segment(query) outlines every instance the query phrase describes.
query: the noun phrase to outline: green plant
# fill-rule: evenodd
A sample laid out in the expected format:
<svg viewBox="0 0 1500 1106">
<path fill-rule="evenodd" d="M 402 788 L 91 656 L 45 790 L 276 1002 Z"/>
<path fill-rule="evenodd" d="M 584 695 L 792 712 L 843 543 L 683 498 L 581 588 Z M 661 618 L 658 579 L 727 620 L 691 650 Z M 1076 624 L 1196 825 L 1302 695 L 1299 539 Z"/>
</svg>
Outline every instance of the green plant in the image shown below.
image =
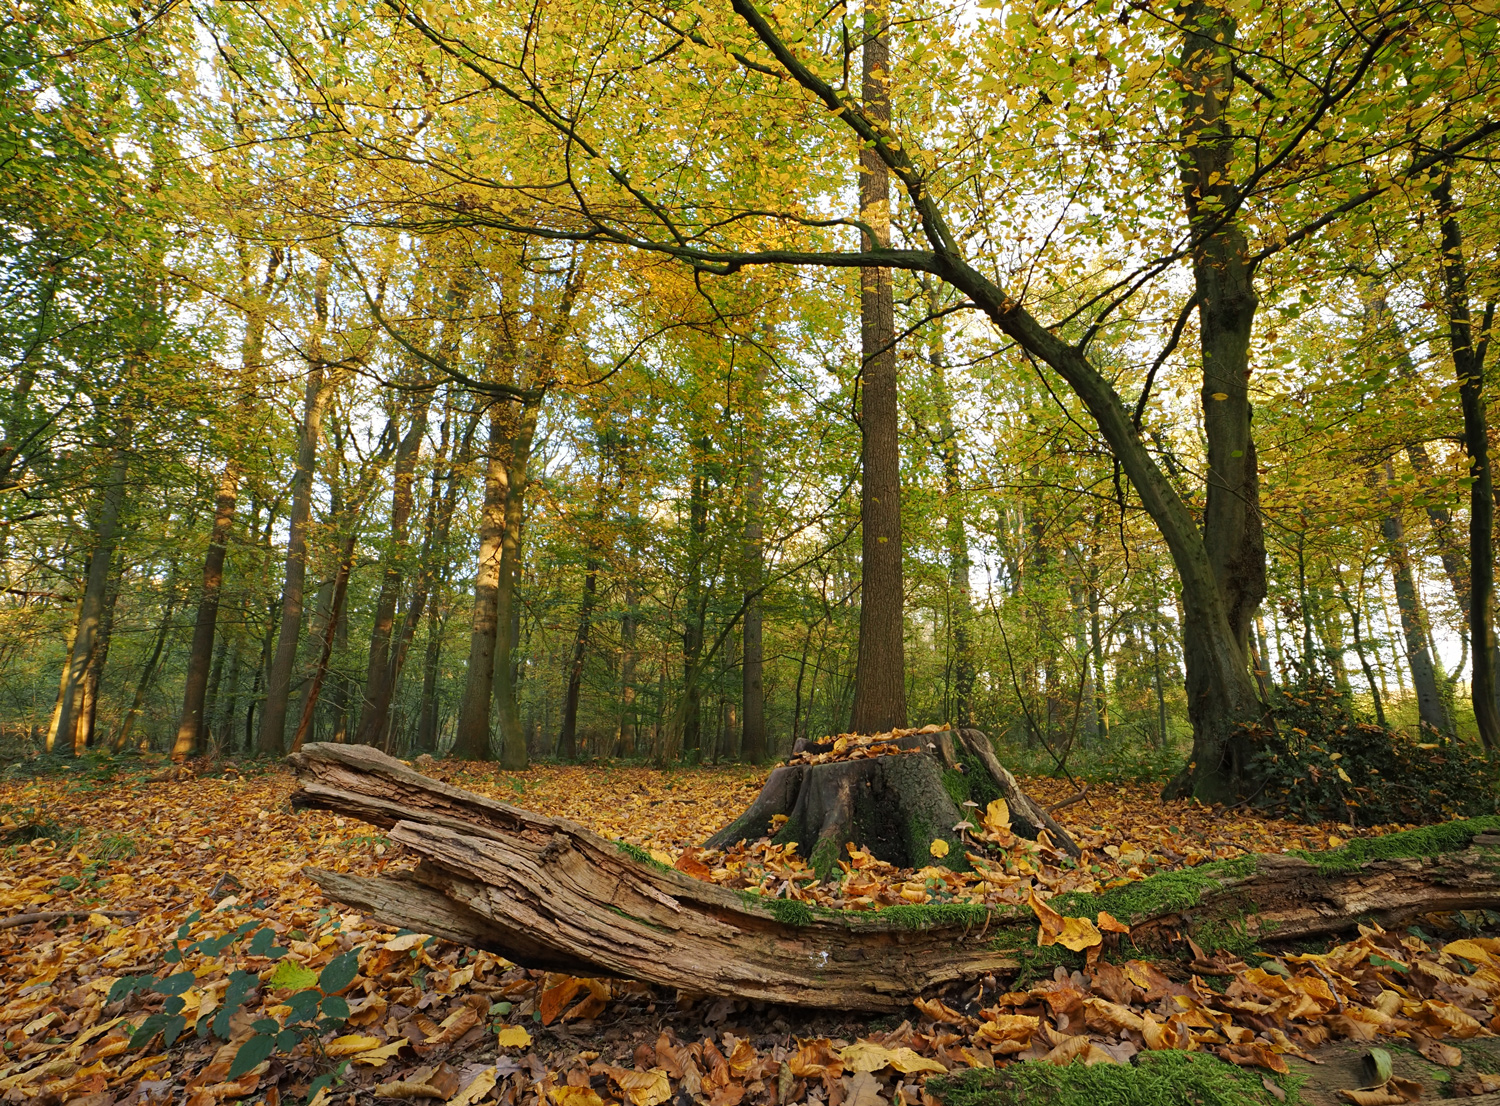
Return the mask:
<svg viewBox="0 0 1500 1106">
<path fill-rule="evenodd" d="M 246 955 L 279 961 L 267 985 L 294 991 L 284 1004 L 291 1009 L 282 1022 L 268 1016 L 251 1023 L 252 1035 L 240 1044 L 226 1076 L 231 1081 L 249 1072 L 276 1052 L 289 1053 L 305 1040 L 321 1053 L 320 1034 L 343 1027 L 351 1012 L 347 1002 L 339 993 L 352 983 L 358 971 L 358 953 L 352 950 L 339 954 L 318 972 L 284 959 L 287 949 L 274 946 L 275 932 L 252 919 L 221 935 L 199 939 L 184 945 L 202 914 L 197 910 L 179 927 L 171 948 L 164 953 L 166 963 L 180 965 L 192 953 L 218 958 L 232 945 L 249 937 Z M 108 1003 L 124 1001 L 138 993 L 165 996 L 162 1010 L 147 1016 L 131 1035 L 129 1048 L 142 1048 L 160 1034 L 168 1048 L 188 1029 L 183 994 L 196 982 L 195 973 L 186 969 L 162 976 L 147 974 L 124 977 L 116 981 L 107 995 Z M 198 1019 L 193 1029 L 200 1038 L 212 1035 L 228 1041 L 231 1017 L 261 982 L 256 973 L 238 969 L 230 975 L 221 1005 L 211 1014 Z M 308 1087 L 309 1102 L 344 1074 L 349 1061 L 343 1061 L 319 1074 Z"/>
<path fill-rule="evenodd" d="M 1483 757 L 1442 735 L 1428 734 L 1420 741 L 1362 718 L 1346 695 L 1319 677 L 1276 691 L 1271 708 L 1274 722 L 1251 730 L 1253 752 L 1248 773 L 1254 785 L 1257 804 L 1272 812 L 1310 822 L 1332 820 L 1375 826 L 1394 822 L 1441 822 L 1458 815 L 1495 814 L 1495 793 L 1500 771 Z"/>
</svg>

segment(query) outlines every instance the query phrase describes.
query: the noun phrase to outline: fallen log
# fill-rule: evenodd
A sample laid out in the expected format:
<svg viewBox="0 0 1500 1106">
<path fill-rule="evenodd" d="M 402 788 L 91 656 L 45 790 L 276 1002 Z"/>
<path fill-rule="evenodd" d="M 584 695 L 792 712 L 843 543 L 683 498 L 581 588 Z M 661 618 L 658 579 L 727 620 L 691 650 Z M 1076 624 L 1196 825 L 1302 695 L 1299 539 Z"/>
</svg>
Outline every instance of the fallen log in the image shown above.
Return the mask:
<svg viewBox="0 0 1500 1106">
<path fill-rule="evenodd" d="M 578 826 L 451 787 L 366 746 L 311 744 L 290 758 L 302 783 L 293 805 L 326 809 L 377 824 L 421 859 L 413 871 L 375 879 L 307 869 L 328 897 L 365 910 L 381 921 L 495 951 L 523 965 L 583 975 L 623 976 L 693 991 L 803 1006 L 868 1011 L 897 1010 L 925 991 L 951 982 L 1016 970 L 1036 946 L 1036 919 L 1027 908 L 948 905 L 845 914 L 814 910 L 800 903 L 743 895 L 687 876 Z M 1363 840 L 1323 853 L 1248 856 L 1162 874 L 1101 893 L 1056 895 L 1049 904 L 1064 915 L 1093 917 L 1102 909 L 1132 926 L 1131 939 L 1143 947 L 1183 932 L 1207 936 L 1235 931 L 1261 945 L 1324 935 L 1372 922 L 1389 927 L 1438 912 L 1500 908 L 1500 818 L 1491 817 Z"/>
<path fill-rule="evenodd" d="M 928 924 L 905 913 L 847 918 L 813 912 L 801 903 L 744 896 L 636 856 L 578 825 L 484 798 L 419 774 L 376 750 L 360 745 L 309 744 L 289 758 L 302 782 L 293 805 L 326 809 L 373 823 L 422 858 L 416 869 L 397 878 L 365 878 L 314 870 L 306 872 L 331 898 L 366 910 L 379 920 L 500 952 L 518 963 L 578 974 L 624 976 L 695 991 L 805 1006 L 874 1011 L 899 1009 L 926 989 L 1015 967 L 1016 961 L 996 950 L 973 919 L 934 915 Z"/>
</svg>

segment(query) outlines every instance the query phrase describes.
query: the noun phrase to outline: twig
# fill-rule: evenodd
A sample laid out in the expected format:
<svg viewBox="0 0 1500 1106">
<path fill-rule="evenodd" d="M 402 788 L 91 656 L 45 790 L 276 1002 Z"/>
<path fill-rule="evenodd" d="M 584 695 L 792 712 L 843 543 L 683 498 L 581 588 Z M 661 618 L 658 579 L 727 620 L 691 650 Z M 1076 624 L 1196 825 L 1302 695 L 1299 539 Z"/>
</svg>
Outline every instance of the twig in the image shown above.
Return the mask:
<svg viewBox="0 0 1500 1106">
<path fill-rule="evenodd" d="M 139 916 L 139 911 L 83 909 L 69 911 L 53 911 L 22 914 L 0 919 L 0 930 L 8 929 L 36 923 L 50 922 L 70 918 L 85 918 L 96 913 L 110 918 L 128 918 L 133 919 Z"/>
<path fill-rule="evenodd" d="M 1052 805 L 1046 808 L 1048 814 L 1053 813 L 1071 806 L 1087 798 L 1088 787 L 1084 786 L 1074 796 Z"/>
</svg>

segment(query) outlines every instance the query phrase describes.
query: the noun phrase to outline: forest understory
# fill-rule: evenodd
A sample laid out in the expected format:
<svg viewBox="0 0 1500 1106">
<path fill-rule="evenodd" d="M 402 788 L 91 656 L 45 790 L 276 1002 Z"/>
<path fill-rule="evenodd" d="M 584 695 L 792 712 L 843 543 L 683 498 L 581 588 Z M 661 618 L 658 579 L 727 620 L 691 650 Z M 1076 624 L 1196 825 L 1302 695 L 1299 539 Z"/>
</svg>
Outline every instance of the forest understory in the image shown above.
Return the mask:
<svg viewBox="0 0 1500 1106">
<path fill-rule="evenodd" d="M 304 1102 L 317 1076 L 337 1072 L 323 1104 L 397 1100 L 551 1106 L 825 1103 L 829 1106 L 1013 1100 L 1006 1095 L 1087 1094 L 1102 1064 L 1204 1091 L 1206 1102 L 1296 1101 L 1309 1057 L 1333 1055 L 1340 1072 L 1372 1045 L 1396 1049 L 1399 1070 L 1428 1065 L 1426 1094 L 1482 1092 L 1500 1086 L 1485 1040 L 1500 1026 L 1500 944 L 1483 936 L 1494 919 L 1481 913 L 1426 919 L 1412 931 L 1343 933 L 1336 941 L 1265 949 L 1229 930 L 1205 946 L 1170 936 L 1139 948 L 1119 933 L 1077 953 L 1057 944 L 1020 943 L 1011 969 L 925 996 L 897 1016 L 822 1013 L 519 968 L 492 954 L 380 926 L 327 900 L 301 873 L 305 865 L 366 876 L 408 867 L 411 858 L 368 825 L 319 811 L 291 812 L 292 775 L 263 765 L 86 757 L 63 767 L 43 761 L 14 766 L 0 789 L 0 834 L 8 857 L 0 883 L 0 954 L 6 965 L 0 999 L 0 1100 L 14 1103 Z M 1351 840 L 1409 828 L 1286 823 L 1190 802 L 1160 802 L 1155 784 L 1098 784 L 1056 816 L 1084 850 L 1076 865 L 1060 852 L 1019 842 L 986 879 L 935 867 L 904 872 L 857 853 L 833 881 L 818 885 L 804 859 L 767 843 L 714 854 L 698 846 L 746 807 L 765 779 L 762 770 L 538 766 L 517 774 L 464 762 L 429 762 L 424 771 L 470 791 L 578 822 L 688 873 L 738 890 L 836 908 L 958 903 L 1018 904 L 1068 891 L 1098 892 L 1252 853 L 1338 850 Z M 299 1038 L 293 1034 L 245 1074 L 228 1075 L 257 1018 L 273 1018 L 282 1033 L 298 1023 L 298 999 L 343 970 L 339 1016 Z M 1040 1065 L 1007 1068 L 1008 1061 L 1083 1061 L 1057 1086 L 1016 1084 Z M 119 980 L 187 971 L 181 984 L 109 999 Z M 1076 795 L 1068 781 L 1034 777 L 1021 782 L 1036 800 L 1052 806 Z M 170 1045 L 158 1030 L 172 1014 L 183 1019 Z M 236 971 L 259 977 L 234 995 Z M 1323 1101 L 1314 1078 L 1304 1100 Z"/>
</svg>

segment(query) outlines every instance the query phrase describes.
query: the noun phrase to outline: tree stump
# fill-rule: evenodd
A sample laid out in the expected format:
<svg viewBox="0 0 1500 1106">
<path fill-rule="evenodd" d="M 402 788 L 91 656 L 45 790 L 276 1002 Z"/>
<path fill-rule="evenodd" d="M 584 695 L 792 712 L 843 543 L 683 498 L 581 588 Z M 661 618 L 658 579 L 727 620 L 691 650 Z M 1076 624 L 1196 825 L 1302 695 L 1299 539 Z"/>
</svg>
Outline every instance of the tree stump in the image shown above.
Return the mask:
<svg viewBox="0 0 1500 1106">
<path fill-rule="evenodd" d="M 1079 856 L 1078 846 L 1054 819 L 1022 790 L 1013 776 L 1000 764 L 986 735 L 974 729 L 905 732 L 881 744 L 901 751 L 820 763 L 789 763 L 775 768 L 750 808 L 706 842 L 708 848 L 723 849 L 737 843 L 768 837 L 776 844 L 794 843 L 820 879 L 832 875 L 851 843 L 900 868 L 918 868 L 931 863 L 930 844 L 940 838 L 948 843 L 947 855 L 937 862 L 963 868 L 965 848 L 955 827 L 967 817 L 966 800 L 983 809 L 994 797 L 1007 800 L 1015 833 L 1035 841 L 1044 829 L 1053 844 Z M 799 742 L 793 756 L 833 753 L 837 738 L 817 743 Z"/>
</svg>

